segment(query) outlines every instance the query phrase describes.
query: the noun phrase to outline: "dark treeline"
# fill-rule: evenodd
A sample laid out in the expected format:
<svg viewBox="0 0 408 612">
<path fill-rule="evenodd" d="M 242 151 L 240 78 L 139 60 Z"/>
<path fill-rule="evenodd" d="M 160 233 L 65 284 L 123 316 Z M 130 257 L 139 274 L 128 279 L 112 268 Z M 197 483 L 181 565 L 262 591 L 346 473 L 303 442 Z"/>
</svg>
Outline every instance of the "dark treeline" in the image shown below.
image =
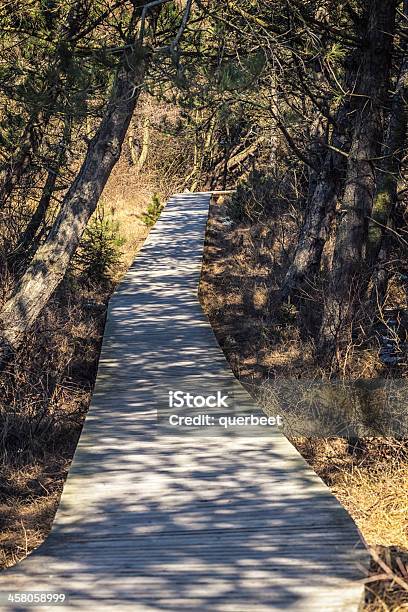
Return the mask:
<svg viewBox="0 0 408 612">
<path fill-rule="evenodd" d="M 12 1 L 3 3 L 0 12 L 1 47 L 0 52 L 0 155 L 1 267 L 13 278 L 0 315 L 0 354 L 3 365 L 14 355 L 65 275 L 85 229 L 120 153 L 132 118 L 137 117 L 140 94 L 178 107 L 180 135 L 188 133 L 189 161 L 185 169 L 186 189 L 239 187 L 230 211 L 239 221 L 250 222 L 281 215 L 295 221 L 296 235 L 282 245 L 280 261 L 281 274 L 278 286 L 271 286 L 271 310 L 293 303 L 301 314 L 312 305 L 314 316 L 305 331 L 315 339 L 317 360 L 337 370 L 351 344 L 360 345 L 369 339 L 373 323 L 388 303 L 402 299 L 405 265 L 405 181 L 407 121 L 407 81 L 408 3 L 378 0 L 294 0 L 162 1 Z"/>
</svg>

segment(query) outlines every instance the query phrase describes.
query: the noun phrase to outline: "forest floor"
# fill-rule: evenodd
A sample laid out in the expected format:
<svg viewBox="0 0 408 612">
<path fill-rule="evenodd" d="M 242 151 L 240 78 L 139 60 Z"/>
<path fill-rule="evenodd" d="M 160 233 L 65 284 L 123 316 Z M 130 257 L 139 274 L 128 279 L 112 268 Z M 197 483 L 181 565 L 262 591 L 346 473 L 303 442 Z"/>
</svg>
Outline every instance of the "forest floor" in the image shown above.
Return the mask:
<svg viewBox="0 0 408 612">
<path fill-rule="evenodd" d="M 268 380 L 278 378 L 319 378 L 322 374 L 313 361 L 313 347 L 303 340 L 291 314 L 275 316 L 269 300 L 269 288 L 280 281 L 271 277 L 270 246 L 268 242 L 268 228 L 264 223 L 235 226 L 228 222 L 225 205 L 213 206 L 207 237 L 207 243 L 201 291 L 202 303 L 213 326 L 219 342 L 235 374 L 249 391 L 268 408 L 268 394 L 257 393 Z M 408 610 L 408 446 L 397 439 L 365 439 L 353 453 L 344 438 L 292 437 L 291 441 L 340 501 L 354 519 L 377 561 L 372 563 L 372 576 L 367 585 L 367 597 L 366 610 Z M 367 362 L 374 372 L 375 355 L 368 354 L 359 357 L 367 371 Z"/>
</svg>

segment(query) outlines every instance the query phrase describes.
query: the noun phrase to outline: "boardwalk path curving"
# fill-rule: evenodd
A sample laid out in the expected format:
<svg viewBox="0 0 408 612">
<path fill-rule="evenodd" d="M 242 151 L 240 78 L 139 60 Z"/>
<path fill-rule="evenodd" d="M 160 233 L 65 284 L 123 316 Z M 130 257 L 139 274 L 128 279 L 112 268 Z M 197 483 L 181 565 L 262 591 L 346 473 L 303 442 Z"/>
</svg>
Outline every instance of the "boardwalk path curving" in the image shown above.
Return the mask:
<svg viewBox="0 0 408 612">
<path fill-rule="evenodd" d="M 0 574 L 0 592 L 42 590 L 67 593 L 69 601 L 62 609 L 78 610 L 193 611 L 230 611 L 313 610 L 356 611 L 363 593 L 361 567 L 368 561 L 352 520 L 290 443 L 278 431 L 268 436 L 227 435 L 170 435 L 156 430 L 157 397 L 177 380 L 213 389 L 225 384 L 234 386 L 236 401 L 251 405 L 251 401 L 233 377 L 200 306 L 197 295 L 210 194 L 185 194 L 173 196 L 111 301 L 94 395 L 51 533 L 46 542 L 21 564 Z M 21 610 L 34 608 L 19 604 L 2 608 Z"/>
</svg>

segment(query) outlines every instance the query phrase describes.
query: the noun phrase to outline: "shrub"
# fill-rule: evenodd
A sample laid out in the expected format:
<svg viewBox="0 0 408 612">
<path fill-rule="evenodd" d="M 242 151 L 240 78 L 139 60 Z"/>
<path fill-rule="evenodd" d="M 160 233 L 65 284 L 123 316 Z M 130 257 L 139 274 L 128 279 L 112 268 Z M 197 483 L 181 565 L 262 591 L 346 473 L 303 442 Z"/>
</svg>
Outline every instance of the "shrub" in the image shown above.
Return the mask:
<svg viewBox="0 0 408 612">
<path fill-rule="evenodd" d="M 77 264 L 81 271 L 81 275 L 86 279 L 94 283 L 105 285 L 111 282 L 114 273 L 119 265 L 122 255 L 121 248 L 126 240 L 120 236 L 119 229 L 119 223 L 110 218 L 107 218 L 103 204 L 98 209 L 85 230 L 80 248 L 76 258 Z"/>
<path fill-rule="evenodd" d="M 154 226 L 158 219 L 164 207 L 160 200 L 158 195 L 156 193 L 152 195 L 152 199 L 148 206 L 147 211 L 141 215 L 140 219 L 141 218 L 144 224 L 148 227 Z"/>
</svg>

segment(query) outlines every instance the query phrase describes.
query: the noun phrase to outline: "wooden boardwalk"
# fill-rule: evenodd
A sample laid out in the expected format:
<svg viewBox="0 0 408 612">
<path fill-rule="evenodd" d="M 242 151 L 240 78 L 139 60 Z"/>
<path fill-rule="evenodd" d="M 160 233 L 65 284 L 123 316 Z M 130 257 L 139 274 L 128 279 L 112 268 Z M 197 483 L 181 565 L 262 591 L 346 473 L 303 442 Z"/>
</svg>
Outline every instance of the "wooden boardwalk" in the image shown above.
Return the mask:
<svg viewBox="0 0 408 612">
<path fill-rule="evenodd" d="M 156 408 L 169 384 L 205 386 L 209 391 L 231 384 L 237 401 L 251 405 L 251 401 L 231 373 L 200 306 L 197 295 L 210 194 L 174 195 L 111 301 L 94 396 L 51 533 L 46 542 L 23 562 L 0 575 L 0 592 L 40 590 L 66 593 L 70 600 L 61 609 L 79 610 L 192 611 L 227 611 L 235 612 L 283 610 L 356 611 L 363 593 L 362 568 L 368 559 L 352 520 L 289 442 L 276 430 L 265 436 L 238 435 L 236 431 L 219 435 L 170 435 L 156 427 Z M 20 604 L 15 610 L 34 609 Z"/>
</svg>

